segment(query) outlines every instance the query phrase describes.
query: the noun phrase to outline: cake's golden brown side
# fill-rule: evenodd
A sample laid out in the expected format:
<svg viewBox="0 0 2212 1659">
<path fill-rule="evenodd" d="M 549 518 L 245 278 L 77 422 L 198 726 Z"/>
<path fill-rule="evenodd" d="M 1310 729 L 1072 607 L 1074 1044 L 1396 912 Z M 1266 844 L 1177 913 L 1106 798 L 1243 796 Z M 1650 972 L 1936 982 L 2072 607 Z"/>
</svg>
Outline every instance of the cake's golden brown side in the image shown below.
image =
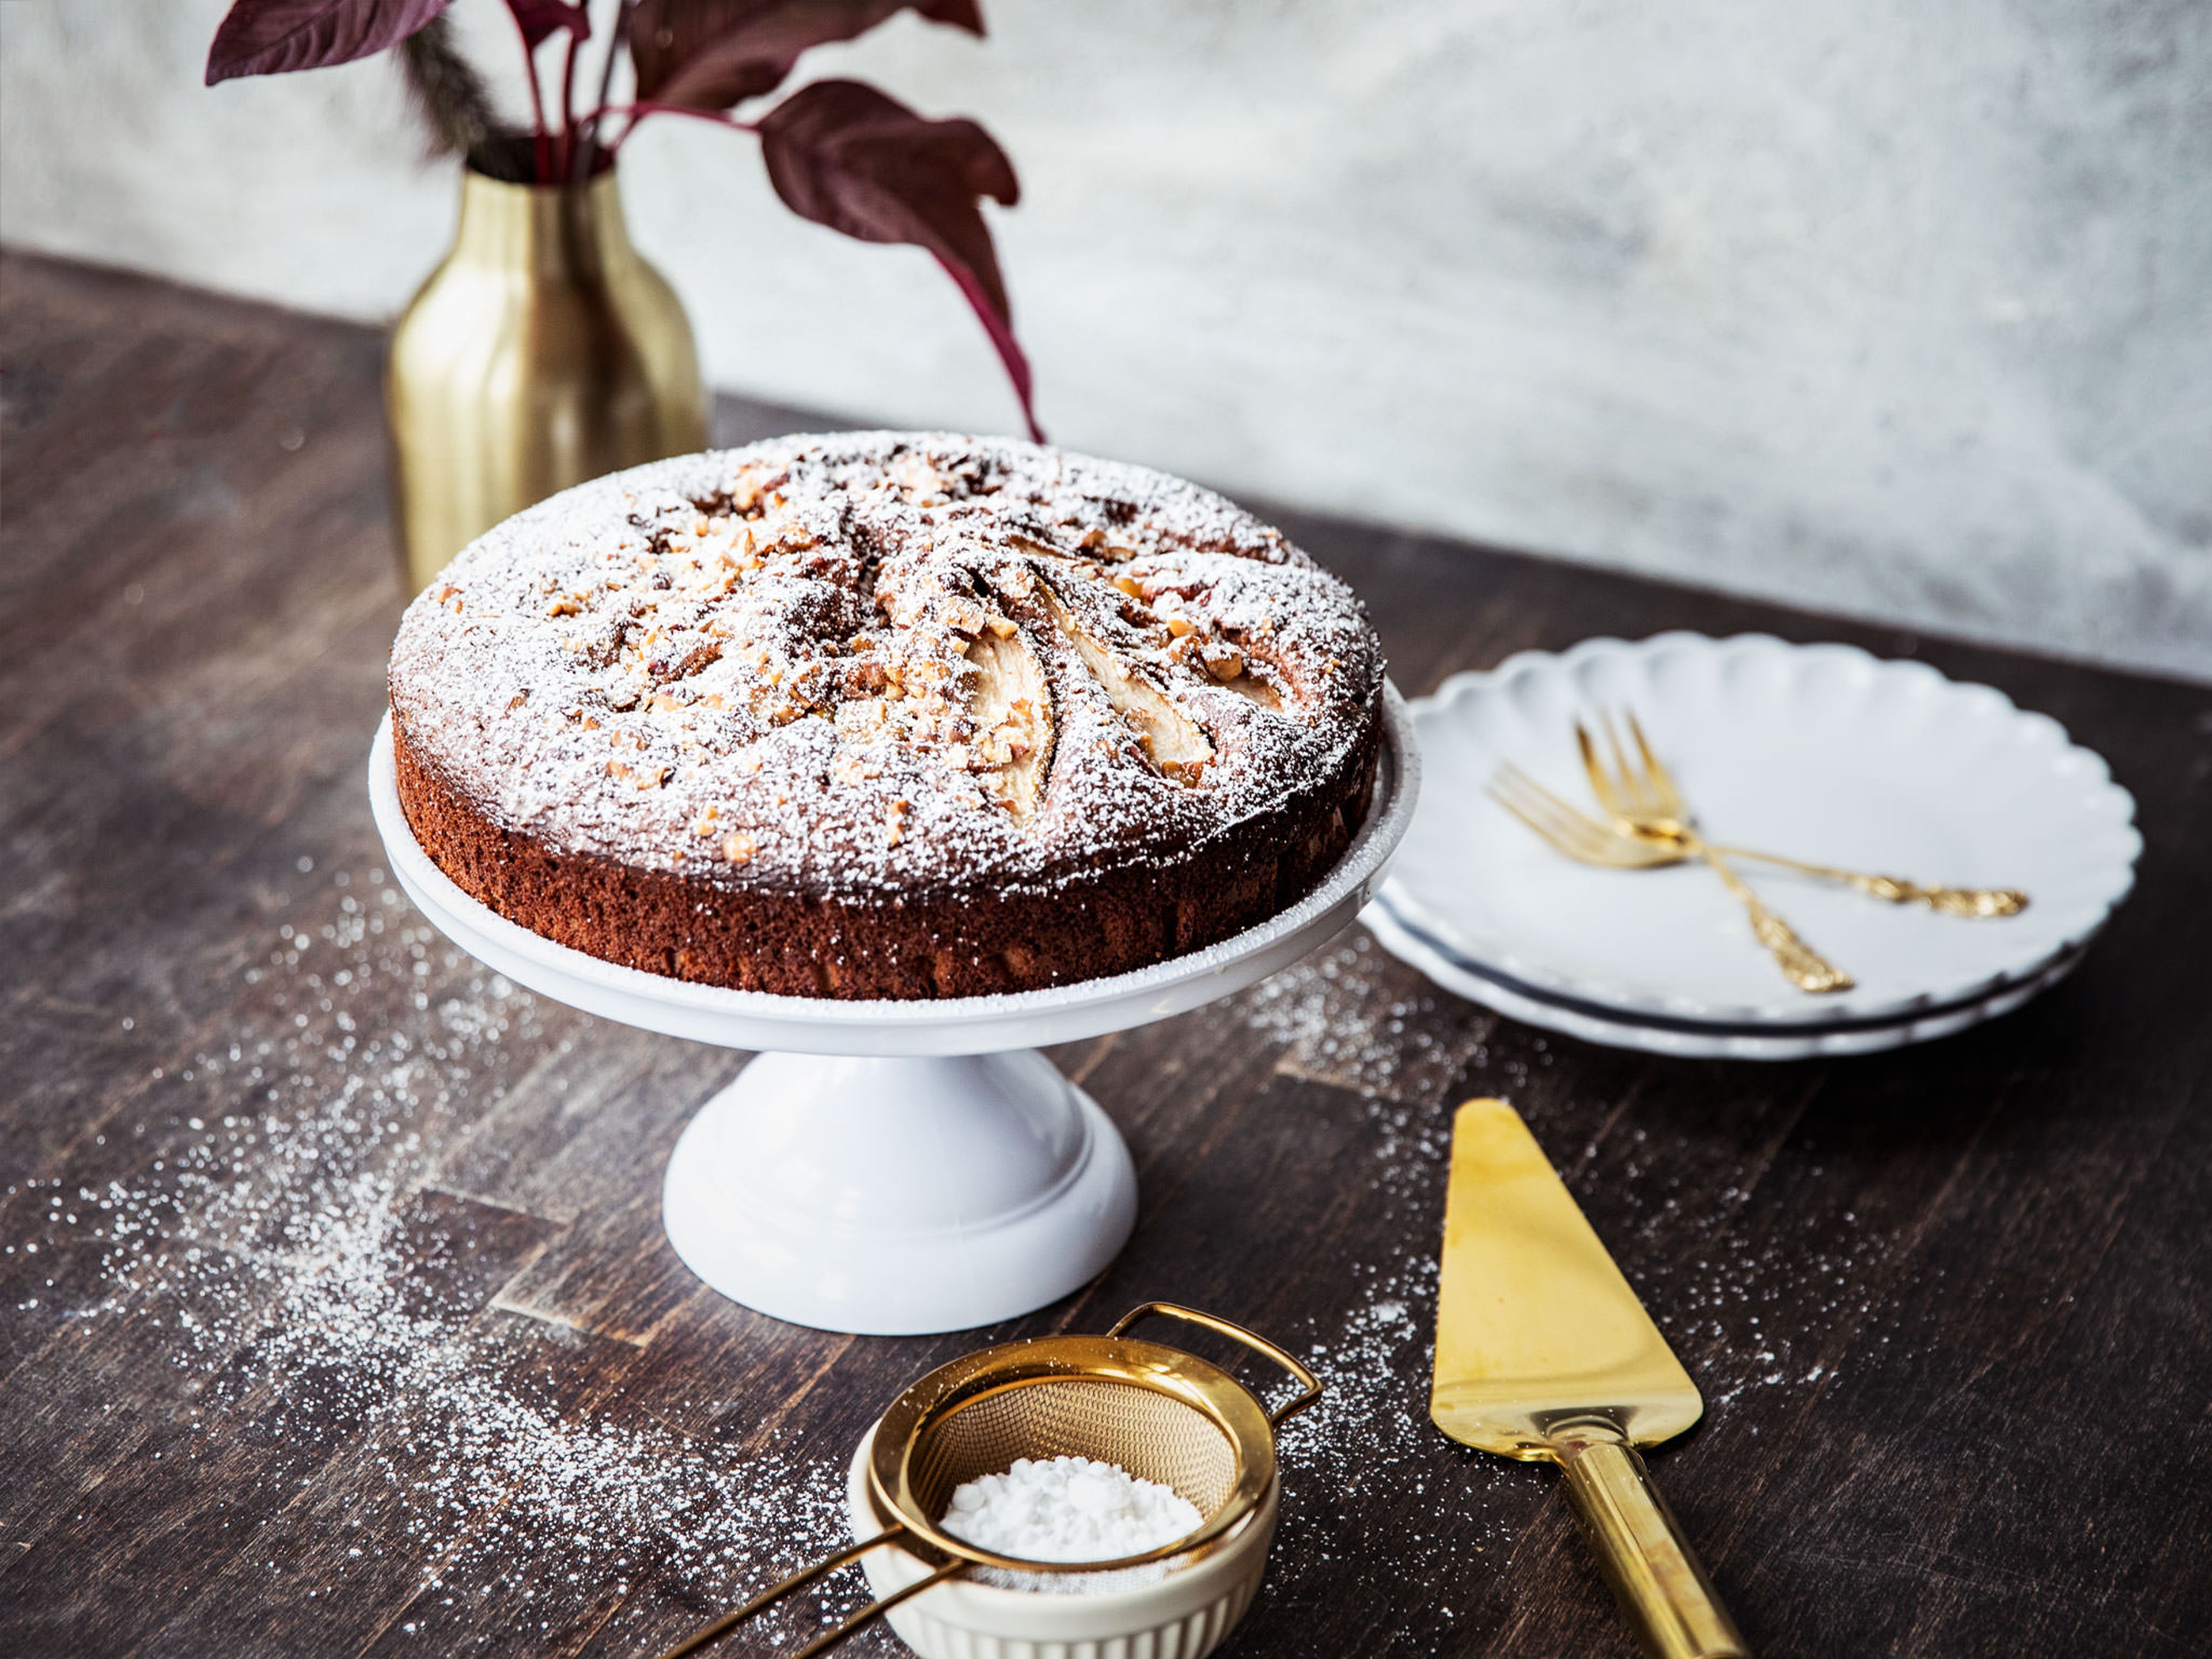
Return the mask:
<svg viewBox="0 0 2212 1659">
<path fill-rule="evenodd" d="M 1269 916 L 1312 890 L 1346 848 L 1367 805 L 1380 741 L 1381 653 L 1355 598 L 1278 534 L 1218 496 L 1159 475 L 1031 447 L 927 434 L 800 438 L 656 464 L 571 490 L 481 538 L 410 607 L 394 646 L 390 681 L 400 795 L 422 846 L 469 893 L 526 927 L 607 959 L 686 979 L 802 996 L 930 998 L 1018 990 L 1113 974 L 1204 947 Z"/>
<path fill-rule="evenodd" d="M 1205 947 L 1267 920 L 1312 891 L 1347 849 L 1371 796 L 1379 744 L 1370 744 L 1363 763 L 1339 790 L 1306 792 L 1237 846 L 1217 848 L 1176 869 L 1113 871 L 1050 894 L 981 890 L 964 895 L 858 900 L 705 889 L 696 880 L 626 866 L 598 855 L 556 853 L 526 833 L 501 829 L 426 765 L 396 725 L 393 738 L 400 799 L 417 840 L 441 869 L 474 898 L 540 935 L 609 961 L 681 979 L 787 995 L 894 999 L 946 998 L 1020 991 L 1126 972 Z"/>
</svg>

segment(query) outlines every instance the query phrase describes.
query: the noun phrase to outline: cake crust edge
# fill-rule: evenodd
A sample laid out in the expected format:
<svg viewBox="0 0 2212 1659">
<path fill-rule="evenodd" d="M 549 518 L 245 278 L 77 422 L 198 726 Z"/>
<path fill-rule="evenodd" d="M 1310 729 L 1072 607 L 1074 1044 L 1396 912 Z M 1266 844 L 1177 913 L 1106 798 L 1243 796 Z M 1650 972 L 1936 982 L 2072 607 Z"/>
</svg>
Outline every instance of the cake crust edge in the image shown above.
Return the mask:
<svg viewBox="0 0 2212 1659">
<path fill-rule="evenodd" d="M 396 704 L 392 725 L 398 792 L 405 817 L 422 851 L 471 897 L 535 933 L 605 960 L 681 980 L 795 997 L 913 1000 L 1006 994 L 1112 976 L 1206 948 L 1279 914 L 1316 889 L 1348 848 L 1369 809 L 1384 728 L 1379 692 L 1363 739 L 1343 768 L 1166 866 L 1142 863 L 1063 872 L 1048 891 L 1018 886 L 859 897 L 721 885 L 586 852 L 558 852 L 524 830 L 503 827 L 468 798 L 409 737 Z"/>
</svg>

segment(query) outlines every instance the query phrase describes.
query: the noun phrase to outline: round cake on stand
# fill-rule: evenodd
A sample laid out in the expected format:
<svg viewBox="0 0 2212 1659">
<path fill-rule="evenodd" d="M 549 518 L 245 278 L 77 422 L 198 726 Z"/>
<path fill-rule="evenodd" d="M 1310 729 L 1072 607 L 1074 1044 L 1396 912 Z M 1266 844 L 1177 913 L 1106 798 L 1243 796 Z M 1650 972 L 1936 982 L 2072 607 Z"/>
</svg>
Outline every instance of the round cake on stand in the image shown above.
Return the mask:
<svg viewBox="0 0 2212 1659">
<path fill-rule="evenodd" d="M 664 1219 L 672 1247 L 704 1282 L 748 1307 L 795 1323 L 858 1334 L 907 1334 L 964 1329 L 1026 1312 L 1073 1291 L 1103 1268 L 1126 1240 L 1135 1218 L 1136 1183 L 1126 1146 L 1105 1114 L 1035 1048 L 1133 1027 L 1186 1012 L 1242 989 L 1295 962 L 1351 923 L 1364 905 L 1411 821 L 1419 766 L 1402 700 L 1386 688 L 1383 745 L 1373 801 L 1349 848 L 1314 892 L 1277 915 L 1208 948 L 1132 972 L 1020 993 L 930 1000 L 856 1000 L 770 994 L 687 981 L 603 960 L 514 924 L 462 890 L 421 848 L 400 805 L 389 716 L 379 731 L 368 768 L 372 808 L 398 881 L 425 917 L 463 949 L 520 985 L 575 1008 L 663 1034 L 758 1053 L 737 1079 L 705 1103 L 675 1146 L 664 1188 Z"/>
<path fill-rule="evenodd" d="M 1285 966 L 1353 918 L 1407 824 L 1413 794 L 1411 732 L 1357 596 L 1278 532 L 1220 496 L 1158 472 L 1026 444 L 939 433 L 797 435 L 609 474 L 517 514 L 471 544 L 410 606 L 395 639 L 371 791 L 399 880 L 431 921 L 507 977 L 589 1012 L 762 1054 L 690 1125 L 671 1159 L 664 1209 L 673 1247 L 709 1284 L 757 1310 L 809 1325 L 886 1334 L 972 1328 L 1053 1301 L 1100 1271 L 1133 1226 L 1135 1185 L 1127 1150 L 1100 1109 L 1033 1050 L 1194 1008 Z"/>
</svg>

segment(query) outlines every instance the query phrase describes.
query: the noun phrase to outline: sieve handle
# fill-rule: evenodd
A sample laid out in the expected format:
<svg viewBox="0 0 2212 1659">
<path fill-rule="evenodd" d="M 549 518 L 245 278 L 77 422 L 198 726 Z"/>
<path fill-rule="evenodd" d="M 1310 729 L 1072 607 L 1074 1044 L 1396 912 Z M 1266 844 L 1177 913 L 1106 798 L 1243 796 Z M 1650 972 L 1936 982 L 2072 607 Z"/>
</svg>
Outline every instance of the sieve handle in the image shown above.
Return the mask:
<svg viewBox="0 0 2212 1659">
<path fill-rule="evenodd" d="M 702 1650 L 786 1595 L 827 1573 L 854 1561 L 869 1550 L 890 1542 L 906 1532 L 904 1525 L 895 1525 L 871 1538 L 853 1544 L 795 1572 L 739 1607 L 697 1629 L 659 1656 L 659 1659 L 680 1659 Z M 793 1658 L 804 1659 L 825 1650 L 884 1609 L 962 1570 L 965 1564 L 956 1564 L 907 1589 L 870 1606 Z"/>
<path fill-rule="evenodd" d="M 955 1561 L 921 1579 L 872 1602 L 794 1654 L 792 1659 L 811 1659 L 840 1644 L 850 1634 L 905 1601 L 969 1570 L 969 1562 Z"/>
<path fill-rule="evenodd" d="M 1220 1317 L 1176 1304 L 1154 1301 L 1140 1305 L 1121 1317 L 1105 1333 L 1109 1338 L 1119 1337 L 1146 1317 L 1158 1316 L 1174 1319 L 1205 1328 L 1236 1341 L 1265 1357 L 1293 1376 L 1303 1385 L 1301 1393 L 1287 1403 L 1267 1415 L 1271 1430 L 1316 1403 L 1322 1396 L 1322 1385 L 1307 1368 L 1285 1351 L 1251 1331 Z"/>
</svg>

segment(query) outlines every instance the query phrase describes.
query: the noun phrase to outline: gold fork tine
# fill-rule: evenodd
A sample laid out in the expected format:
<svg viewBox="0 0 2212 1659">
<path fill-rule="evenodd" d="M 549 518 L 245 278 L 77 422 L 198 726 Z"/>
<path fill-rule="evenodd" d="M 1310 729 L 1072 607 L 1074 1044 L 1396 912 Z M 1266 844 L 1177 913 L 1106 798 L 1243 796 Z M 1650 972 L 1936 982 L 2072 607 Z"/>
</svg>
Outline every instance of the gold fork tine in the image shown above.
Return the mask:
<svg viewBox="0 0 2212 1659">
<path fill-rule="evenodd" d="M 1529 799 L 1540 803 L 1565 819 L 1577 822 L 1601 833 L 1611 833 L 1606 825 L 1576 807 L 1538 782 L 1534 778 L 1511 763 L 1504 763 L 1498 769 L 1496 778 Z"/>
<path fill-rule="evenodd" d="M 1581 721 L 1575 724 L 1575 735 L 1586 774 L 1600 805 L 1607 813 L 1616 816 L 1627 816 L 1628 810 L 1597 754 L 1595 745 L 1589 731 Z"/>
<path fill-rule="evenodd" d="M 1680 855 L 1663 847 L 1631 841 L 1559 798 L 1510 763 L 1493 777 L 1488 792 L 1507 810 L 1559 850 L 1578 860 L 1614 867 L 1635 868 L 1680 861 Z"/>
<path fill-rule="evenodd" d="M 1509 763 L 1500 769 L 1498 781 L 1516 794 L 1528 815 L 1543 818 L 1563 836 L 1595 848 L 1618 839 L 1610 827 L 1587 815 L 1550 791 L 1519 769 Z"/>
<path fill-rule="evenodd" d="M 1627 801 L 1630 816 L 1650 817 L 1656 811 L 1643 775 L 1630 762 L 1612 712 L 1605 710 L 1599 717 L 1612 762 L 1612 769 L 1620 794 Z"/>
<path fill-rule="evenodd" d="M 1595 851 L 1595 842 L 1577 830 L 1573 812 L 1564 809 L 1564 803 L 1519 769 L 1508 764 L 1491 780 L 1491 799 L 1570 857 L 1584 859 Z"/>
<path fill-rule="evenodd" d="M 1576 857 L 1585 858 L 1595 849 L 1589 837 L 1578 832 L 1575 815 L 1526 775 L 1510 765 L 1500 769 L 1490 784 L 1489 793 L 1510 811 L 1552 844 Z"/>
<path fill-rule="evenodd" d="M 1493 784 L 1488 791 L 1494 800 L 1557 850 L 1580 861 L 1585 861 L 1578 847 L 1556 833 L 1547 818 L 1530 810 L 1509 793 Z"/>
<path fill-rule="evenodd" d="M 1680 821 L 1686 817 L 1684 799 L 1675 782 L 1654 752 L 1632 708 L 1624 707 L 1622 712 L 1643 763 L 1644 774 L 1655 790 L 1660 814 Z"/>
<path fill-rule="evenodd" d="M 1576 861 L 1608 867 L 1630 867 L 1609 848 L 1597 844 L 1576 833 L 1572 826 L 1561 823 L 1540 809 L 1531 810 L 1528 804 L 1515 799 L 1505 792 L 1492 790 L 1493 798 L 1558 852 Z"/>
</svg>

